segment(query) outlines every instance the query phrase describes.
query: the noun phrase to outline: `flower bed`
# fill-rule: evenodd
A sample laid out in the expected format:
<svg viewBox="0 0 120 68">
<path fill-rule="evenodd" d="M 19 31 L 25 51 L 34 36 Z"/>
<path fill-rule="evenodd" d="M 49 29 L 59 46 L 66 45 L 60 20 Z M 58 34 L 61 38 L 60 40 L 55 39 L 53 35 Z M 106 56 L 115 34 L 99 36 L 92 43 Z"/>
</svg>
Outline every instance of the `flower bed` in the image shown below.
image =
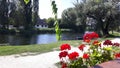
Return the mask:
<svg viewBox="0 0 120 68">
<path fill-rule="evenodd" d="M 116 42 L 117 43 L 113 43 L 113 42 L 109 40 L 105 40 L 103 43 L 103 44 L 96 39 L 99 38 L 98 34 L 94 32 L 90 33 L 86 33 L 83 37 L 83 44 L 80 44 L 77 49 L 79 49 L 79 51 L 72 51 L 71 53 L 72 47 L 68 44 L 62 44 L 60 47 L 61 53 L 60 51 L 59 56 L 60 60 L 61 68 L 87 68 L 95 65 L 98 64 L 111 60 L 116 59 L 114 58 L 118 58 L 120 57 L 120 53 L 115 51 L 114 49 L 119 47 L 120 45 L 120 44 Z"/>
</svg>

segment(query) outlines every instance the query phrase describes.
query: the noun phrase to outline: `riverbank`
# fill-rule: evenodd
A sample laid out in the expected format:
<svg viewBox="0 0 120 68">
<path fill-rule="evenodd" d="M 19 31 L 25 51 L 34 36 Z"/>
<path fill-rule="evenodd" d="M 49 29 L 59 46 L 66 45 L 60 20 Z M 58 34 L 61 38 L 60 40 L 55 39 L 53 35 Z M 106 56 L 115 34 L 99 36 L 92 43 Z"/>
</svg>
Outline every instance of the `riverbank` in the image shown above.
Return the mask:
<svg viewBox="0 0 120 68">
<path fill-rule="evenodd" d="M 55 33 L 55 29 L 53 28 L 38 28 L 40 29 L 35 28 L 35 29 L 26 30 L 22 29 L 0 29 L 0 34 L 14 34 L 18 33 L 21 34 L 25 34 L 29 35 L 29 33 L 35 34 L 44 33 Z M 61 29 L 61 32 L 75 32 L 73 30 L 69 29 Z"/>
<path fill-rule="evenodd" d="M 38 54 L 48 52 L 55 50 L 58 50 L 60 45 L 64 43 L 67 43 L 75 47 L 76 46 L 77 46 L 82 43 L 82 40 L 70 40 L 66 41 L 60 41 L 53 43 L 47 44 L 43 44 L 29 45 L 17 45 L 15 46 L 11 45 L 7 45 L 3 46 L 5 45 L 0 46 L 0 56 L 11 55 L 16 54 L 27 53 L 31 53 Z M 115 39 L 113 38 L 101 38 L 98 40 L 102 40 L 100 41 L 107 39 Z"/>
</svg>

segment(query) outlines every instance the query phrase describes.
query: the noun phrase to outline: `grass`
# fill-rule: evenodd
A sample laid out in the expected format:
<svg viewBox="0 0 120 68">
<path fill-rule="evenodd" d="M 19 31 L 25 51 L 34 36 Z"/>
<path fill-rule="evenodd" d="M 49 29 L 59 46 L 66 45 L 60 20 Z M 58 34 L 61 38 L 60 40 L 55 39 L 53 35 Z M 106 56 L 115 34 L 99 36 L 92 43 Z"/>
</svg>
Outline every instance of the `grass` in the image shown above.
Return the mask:
<svg viewBox="0 0 120 68">
<path fill-rule="evenodd" d="M 47 33 L 47 32 L 50 33 L 55 33 L 55 28 L 41 28 L 36 30 L 38 30 L 38 32 Z M 70 29 L 61 29 L 61 32 L 72 32 L 72 30 Z"/>
<path fill-rule="evenodd" d="M 108 32 L 113 36 L 117 36 L 116 37 L 120 36 L 120 33 L 115 31 L 114 30 L 112 34 L 112 31 Z"/>
<path fill-rule="evenodd" d="M 60 41 L 55 43 L 47 44 L 33 45 L 17 46 L 9 46 L 11 45 L 5 46 L 0 46 L 0 56 L 8 55 L 17 54 L 25 53 L 29 52 L 36 53 L 43 53 L 51 51 L 55 49 L 58 50 L 60 45 L 64 43 L 68 43 L 72 45 L 73 46 L 77 46 L 82 42 L 79 40 L 73 40 L 69 41 Z"/>
</svg>

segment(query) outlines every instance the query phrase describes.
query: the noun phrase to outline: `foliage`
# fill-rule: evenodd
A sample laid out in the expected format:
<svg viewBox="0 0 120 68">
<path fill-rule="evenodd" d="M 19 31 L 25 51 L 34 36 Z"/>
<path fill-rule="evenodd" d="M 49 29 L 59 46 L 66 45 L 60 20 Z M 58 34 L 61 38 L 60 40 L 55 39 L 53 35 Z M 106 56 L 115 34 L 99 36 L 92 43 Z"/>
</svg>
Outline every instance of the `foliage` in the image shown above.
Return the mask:
<svg viewBox="0 0 120 68">
<path fill-rule="evenodd" d="M 32 29 L 32 25 L 33 27 L 32 22 L 32 9 L 31 4 L 32 6 L 32 1 L 30 0 L 23 0 L 25 1 L 24 8 L 24 13 L 25 19 L 25 23 L 24 27 L 26 27 L 23 29 L 27 30 Z"/>
<path fill-rule="evenodd" d="M 65 10 L 64 10 L 62 14 L 61 25 L 64 25 L 61 27 L 66 28 L 70 28 L 75 29 L 76 27 L 75 26 L 76 16 L 73 8 L 69 8 Z"/>
<path fill-rule="evenodd" d="M 76 24 L 79 28 L 78 29 L 80 29 L 79 31 L 82 30 L 83 32 L 86 30 L 86 19 L 87 19 L 87 17 L 84 11 L 84 3 L 82 2 L 77 1 L 76 3 L 73 3 L 75 7 L 75 14 L 76 14 Z M 80 29 L 81 28 L 81 29 Z"/>
<path fill-rule="evenodd" d="M 71 51 L 73 52 L 69 51 L 73 49 L 72 48 L 69 44 L 62 44 L 60 47 L 61 53 L 60 51 L 59 55 L 61 66 L 61 68 L 88 68 L 97 64 L 99 64 L 107 61 L 114 60 L 112 59 L 120 57 L 120 53 L 118 51 L 117 53 L 112 49 L 114 48 L 118 48 L 120 45 L 120 43 L 113 43 L 109 40 L 105 40 L 103 43 L 103 44 L 97 40 L 95 39 L 99 37 L 97 33 L 93 32 L 94 33 L 86 33 L 83 38 L 84 38 L 84 43 L 80 45 L 79 45 L 78 49 L 80 50 L 78 52 L 76 47 L 76 51 Z"/>
<path fill-rule="evenodd" d="M 9 25 L 8 20 L 8 15 L 9 9 L 8 8 L 9 4 L 9 0 L 7 3 L 7 0 L 4 0 L 0 1 L 0 10 L 1 8 L 0 13 L 0 24 L 3 26 L 0 28 L 7 29 L 8 27 L 8 23 Z"/>
<path fill-rule="evenodd" d="M 99 34 L 101 30 L 102 33 L 100 34 L 105 35 L 109 35 L 110 24 L 111 25 L 113 25 L 113 22 L 114 24 L 117 19 L 116 17 L 118 17 L 118 18 L 120 17 L 116 15 L 119 15 L 119 13 L 117 9 L 115 8 L 116 4 L 113 4 L 115 3 L 111 1 L 105 2 L 107 1 L 102 1 L 98 3 L 97 1 L 97 3 L 93 1 L 89 1 L 91 2 L 86 2 L 85 7 L 87 8 L 85 10 L 88 17 L 92 18 L 97 21 L 96 24 L 95 28 L 97 32 L 98 30 Z"/>
<path fill-rule="evenodd" d="M 101 35 L 107 36 L 109 35 L 109 31 L 112 30 L 118 30 L 120 23 L 119 25 L 120 15 L 118 6 L 118 1 L 114 1 L 100 0 L 82 0 L 80 3 L 79 0 L 75 0 L 77 1 L 74 3 L 73 3 L 75 7 L 69 8 L 63 11 L 62 16 L 62 23 L 64 27 L 67 27 L 72 28 L 79 31 L 80 29 L 80 31 L 84 31 L 89 27 L 91 27 L 93 31 L 95 31 Z M 76 26 L 78 28 L 75 28 Z M 69 27 L 70 26 L 72 27 Z"/>
<path fill-rule="evenodd" d="M 17 30 L 19 26 L 25 26 L 25 28 L 30 27 L 28 28 L 32 28 L 37 21 L 38 17 L 38 10 L 39 4 L 38 6 L 39 2 L 38 0 L 32 0 L 34 1 L 28 0 L 1 0 L 0 3 L 1 7 L 0 5 L 0 9 L 2 9 L 0 12 L 0 21 L 1 27 L 0 28 L 7 29 L 8 29 L 9 25 L 12 25 L 17 27 Z"/>
<path fill-rule="evenodd" d="M 24 1 L 27 5 L 30 1 L 31 0 L 24 0 Z"/>
<path fill-rule="evenodd" d="M 57 40 L 60 40 L 61 38 L 61 31 L 59 27 L 59 23 L 57 17 L 57 12 L 58 8 L 56 6 L 55 1 L 52 1 L 51 4 L 54 16 L 54 20 L 56 21 L 54 23 L 55 27 L 56 35 Z"/>
<path fill-rule="evenodd" d="M 46 22 L 47 22 L 49 28 L 55 27 L 54 26 L 54 21 L 55 23 L 54 18 L 48 18 Z"/>
<path fill-rule="evenodd" d="M 33 6 L 32 11 L 33 9 L 32 16 L 32 25 L 36 25 L 35 24 L 37 21 L 39 17 L 38 13 L 39 9 L 39 0 L 33 0 Z"/>
</svg>

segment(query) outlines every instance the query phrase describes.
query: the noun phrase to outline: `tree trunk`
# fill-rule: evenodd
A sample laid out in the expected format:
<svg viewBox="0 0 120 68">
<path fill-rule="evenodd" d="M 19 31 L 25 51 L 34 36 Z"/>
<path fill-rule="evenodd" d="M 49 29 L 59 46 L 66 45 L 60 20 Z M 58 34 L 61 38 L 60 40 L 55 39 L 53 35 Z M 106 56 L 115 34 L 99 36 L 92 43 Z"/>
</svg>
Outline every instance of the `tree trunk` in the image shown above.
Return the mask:
<svg viewBox="0 0 120 68">
<path fill-rule="evenodd" d="M 25 11 L 25 19 L 26 19 L 25 23 L 26 21 L 25 26 L 25 30 L 33 29 L 32 28 L 32 24 L 31 26 L 32 22 L 32 13 L 31 4 L 31 0 L 30 1 L 27 5 L 26 3 L 24 7 Z"/>
<path fill-rule="evenodd" d="M 102 29 L 103 35 L 104 36 L 106 37 L 109 36 L 109 32 L 108 29 L 104 28 L 106 29 Z"/>
</svg>

